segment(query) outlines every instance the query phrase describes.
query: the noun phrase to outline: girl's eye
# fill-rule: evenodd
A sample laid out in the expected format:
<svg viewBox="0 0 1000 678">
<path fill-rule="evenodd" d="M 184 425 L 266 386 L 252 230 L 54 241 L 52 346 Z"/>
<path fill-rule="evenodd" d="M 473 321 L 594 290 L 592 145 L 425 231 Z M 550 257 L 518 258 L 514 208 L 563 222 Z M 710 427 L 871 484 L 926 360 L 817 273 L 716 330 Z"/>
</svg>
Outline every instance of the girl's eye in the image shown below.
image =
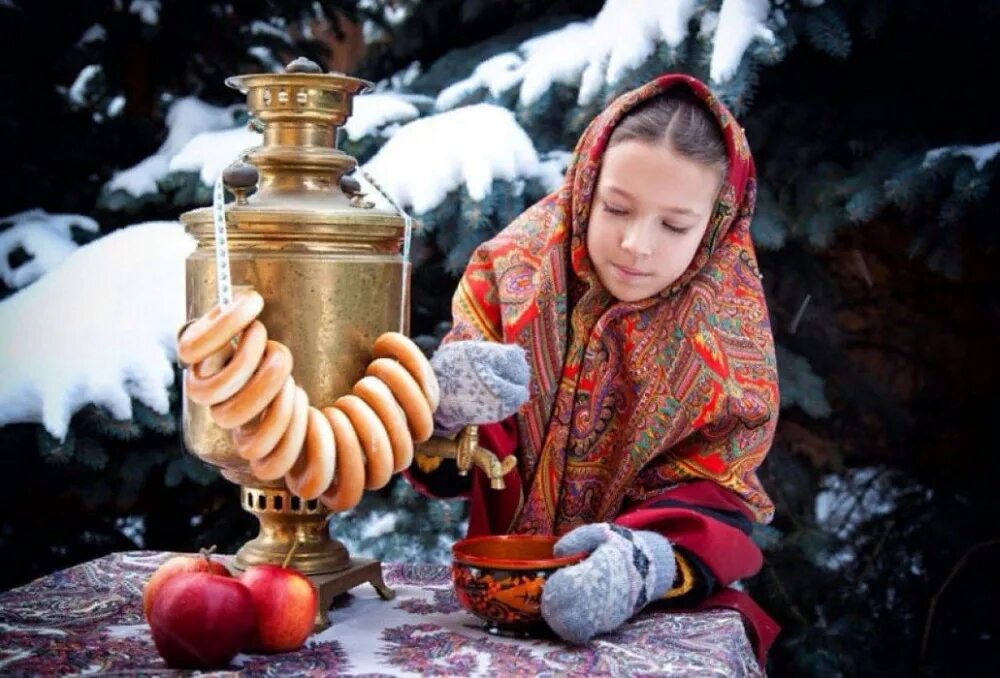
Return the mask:
<svg viewBox="0 0 1000 678">
<path fill-rule="evenodd" d="M 680 228 L 672 225 L 666 222 L 661 222 L 665 228 L 673 233 L 682 234 L 686 233 L 688 229 L 684 228 Z"/>
<path fill-rule="evenodd" d="M 627 210 L 616 206 L 613 206 L 607 203 L 603 203 L 604 212 L 605 211 L 613 215 L 620 216 L 627 214 Z"/>
</svg>

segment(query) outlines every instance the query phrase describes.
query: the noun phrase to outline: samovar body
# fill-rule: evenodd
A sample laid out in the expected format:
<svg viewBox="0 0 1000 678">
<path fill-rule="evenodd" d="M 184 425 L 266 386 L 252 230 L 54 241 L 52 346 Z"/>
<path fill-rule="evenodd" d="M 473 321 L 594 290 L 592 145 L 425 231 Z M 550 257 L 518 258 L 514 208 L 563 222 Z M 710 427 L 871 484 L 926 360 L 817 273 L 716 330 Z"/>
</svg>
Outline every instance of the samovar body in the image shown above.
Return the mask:
<svg viewBox="0 0 1000 678">
<path fill-rule="evenodd" d="M 356 167 L 356 160 L 335 148 L 337 129 L 351 115 L 353 98 L 369 84 L 340 74 L 322 74 L 312 65 L 303 73 L 290 64 L 290 72 L 232 77 L 226 83 L 246 93 L 251 122 L 263 131 L 263 144 L 244 153 L 242 159 L 256 180 L 256 192 L 248 198 L 249 183 L 233 189 L 237 199 L 224 208 L 233 288 L 251 287 L 262 295 L 266 304 L 261 317 L 270 338 L 287 345 L 293 356 L 292 376 L 316 407 L 329 407 L 364 375 L 375 339 L 385 331 L 407 332 L 409 312 L 408 264 L 404 259 L 404 219 L 387 201 L 362 194 L 358 182 L 342 178 Z M 286 490 L 283 480 L 263 482 L 251 475 L 247 461 L 236 454 L 230 433 L 213 424 L 208 407 L 191 402 L 184 393 L 183 434 L 187 449 L 241 487 L 241 505 L 261 521 L 260 535 L 240 548 L 234 565 L 239 569 L 262 562 L 280 563 L 295 544 L 291 565 L 314 578 L 336 572 L 349 579 L 371 580 L 379 588 L 381 571 L 376 562 L 352 560 L 344 547 L 327 533 L 328 510 L 316 500 L 303 501 Z M 219 301 L 212 208 L 201 208 L 181 215 L 187 231 L 197 239 L 197 248 L 186 261 L 187 319 L 200 317 Z"/>
</svg>

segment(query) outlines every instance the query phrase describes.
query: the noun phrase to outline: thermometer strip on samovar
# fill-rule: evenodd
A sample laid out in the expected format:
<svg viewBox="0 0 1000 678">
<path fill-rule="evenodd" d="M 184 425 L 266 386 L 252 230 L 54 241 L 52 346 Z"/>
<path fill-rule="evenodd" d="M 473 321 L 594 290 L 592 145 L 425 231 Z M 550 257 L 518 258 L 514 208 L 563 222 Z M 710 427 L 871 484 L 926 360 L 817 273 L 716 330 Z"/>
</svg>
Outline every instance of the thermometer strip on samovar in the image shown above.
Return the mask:
<svg viewBox="0 0 1000 678">
<path fill-rule="evenodd" d="M 213 194 L 213 214 L 218 300 L 220 307 L 225 308 L 232 302 L 231 274 L 229 264 L 227 232 L 224 203 L 225 199 L 223 181 L 221 174 L 215 183 Z"/>
</svg>

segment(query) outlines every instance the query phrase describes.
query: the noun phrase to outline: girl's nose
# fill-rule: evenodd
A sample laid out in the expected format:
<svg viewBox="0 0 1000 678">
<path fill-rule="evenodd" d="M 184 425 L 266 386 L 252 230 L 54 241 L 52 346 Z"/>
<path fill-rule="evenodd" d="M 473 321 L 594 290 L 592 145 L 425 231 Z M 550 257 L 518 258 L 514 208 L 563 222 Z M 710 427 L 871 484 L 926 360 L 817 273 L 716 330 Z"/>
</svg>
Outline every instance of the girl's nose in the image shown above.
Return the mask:
<svg viewBox="0 0 1000 678">
<path fill-rule="evenodd" d="M 646 257 L 652 255 L 653 245 L 652 237 L 653 235 L 653 230 L 647 220 L 632 220 L 626 225 L 621 244 L 622 249 L 636 257 Z"/>
</svg>

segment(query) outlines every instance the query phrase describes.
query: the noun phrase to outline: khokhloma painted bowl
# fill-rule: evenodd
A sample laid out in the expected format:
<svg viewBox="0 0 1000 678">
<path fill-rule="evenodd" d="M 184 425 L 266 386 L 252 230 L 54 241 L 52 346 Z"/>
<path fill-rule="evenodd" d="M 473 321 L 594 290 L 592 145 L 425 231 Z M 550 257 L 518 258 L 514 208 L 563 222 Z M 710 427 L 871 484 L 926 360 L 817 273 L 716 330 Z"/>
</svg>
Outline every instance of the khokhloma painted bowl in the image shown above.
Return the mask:
<svg viewBox="0 0 1000 678">
<path fill-rule="evenodd" d="M 560 557 L 554 556 L 553 549 L 558 537 L 533 535 L 492 535 L 465 539 L 453 545 L 452 577 L 457 598 L 461 606 L 484 621 L 486 631 L 496 634 L 522 636 L 543 633 L 547 630 L 540 608 L 543 586 L 548 577 L 560 568 L 577 563 L 586 557 L 586 552 Z"/>
</svg>

